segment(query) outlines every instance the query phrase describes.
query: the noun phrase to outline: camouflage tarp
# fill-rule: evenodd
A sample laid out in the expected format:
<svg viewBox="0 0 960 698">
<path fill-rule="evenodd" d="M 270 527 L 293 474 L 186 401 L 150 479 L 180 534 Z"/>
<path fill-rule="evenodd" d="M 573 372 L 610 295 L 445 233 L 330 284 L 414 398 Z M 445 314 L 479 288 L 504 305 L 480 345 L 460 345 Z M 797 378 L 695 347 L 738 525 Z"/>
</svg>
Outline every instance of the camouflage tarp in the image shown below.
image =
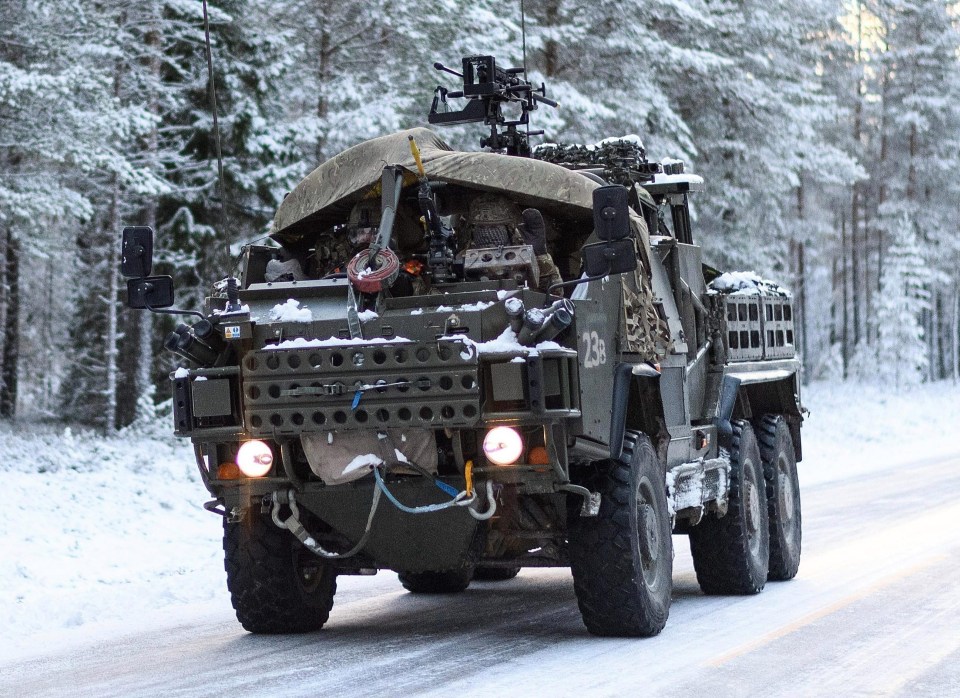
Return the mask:
<svg viewBox="0 0 960 698">
<path fill-rule="evenodd" d="M 346 220 L 353 204 L 380 180 L 383 168 L 388 165 L 401 165 L 413 175 L 416 171 L 407 136 L 413 136 L 420 150 L 426 172 L 431 181 L 446 182 L 473 189 L 506 193 L 521 206 L 532 206 L 550 214 L 589 218 L 592 210 L 592 193 L 599 185 L 587 177 L 556 165 L 537 160 L 490 153 L 454 151 L 430 129 L 416 128 L 364 142 L 337 155 L 321 165 L 305 178 L 284 200 L 277 211 L 271 231 L 276 237 L 289 241 Z M 641 219 L 635 218 L 634 223 L 646 249 L 646 229 Z"/>
</svg>

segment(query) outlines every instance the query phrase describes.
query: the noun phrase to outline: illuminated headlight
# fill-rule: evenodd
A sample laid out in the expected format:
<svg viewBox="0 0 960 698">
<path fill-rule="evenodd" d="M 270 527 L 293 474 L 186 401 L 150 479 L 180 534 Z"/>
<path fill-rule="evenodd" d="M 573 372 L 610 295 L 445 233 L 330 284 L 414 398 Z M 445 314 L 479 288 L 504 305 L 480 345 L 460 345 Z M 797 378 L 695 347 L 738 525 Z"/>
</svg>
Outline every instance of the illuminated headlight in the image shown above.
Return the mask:
<svg viewBox="0 0 960 698">
<path fill-rule="evenodd" d="M 518 462 L 523 452 L 523 442 L 521 436 L 515 429 L 504 426 L 492 428 L 483 439 L 483 450 L 486 457 L 490 462 L 499 465 L 508 465 Z"/>
<path fill-rule="evenodd" d="M 262 441 L 254 440 L 243 443 L 237 453 L 236 462 L 241 472 L 246 476 L 251 478 L 264 476 L 271 470 L 274 459 L 272 451 L 268 445 Z"/>
</svg>

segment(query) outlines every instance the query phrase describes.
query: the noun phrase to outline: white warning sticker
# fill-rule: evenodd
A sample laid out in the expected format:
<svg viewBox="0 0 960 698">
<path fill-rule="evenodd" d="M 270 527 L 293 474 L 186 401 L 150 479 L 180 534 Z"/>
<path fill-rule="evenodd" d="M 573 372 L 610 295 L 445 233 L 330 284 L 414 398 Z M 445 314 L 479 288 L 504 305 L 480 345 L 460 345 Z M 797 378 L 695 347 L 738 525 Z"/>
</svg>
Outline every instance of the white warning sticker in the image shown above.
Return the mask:
<svg viewBox="0 0 960 698">
<path fill-rule="evenodd" d="M 225 339 L 239 339 L 241 334 L 241 330 L 240 326 L 225 326 L 223 329 Z"/>
</svg>

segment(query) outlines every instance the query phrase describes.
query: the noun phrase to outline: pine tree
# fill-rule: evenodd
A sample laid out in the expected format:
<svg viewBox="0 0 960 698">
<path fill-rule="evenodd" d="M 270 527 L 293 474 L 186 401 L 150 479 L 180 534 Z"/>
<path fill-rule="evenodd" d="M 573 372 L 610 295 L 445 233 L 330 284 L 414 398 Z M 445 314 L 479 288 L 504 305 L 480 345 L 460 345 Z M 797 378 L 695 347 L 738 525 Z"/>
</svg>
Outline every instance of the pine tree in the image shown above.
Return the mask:
<svg viewBox="0 0 960 698">
<path fill-rule="evenodd" d="M 929 274 L 918 238 L 915 224 L 902 209 L 897 216 L 899 223 L 891 233 L 893 240 L 881 280 L 881 289 L 877 314 L 878 331 L 877 358 L 878 377 L 894 384 L 897 389 L 921 382 L 928 364 L 924 331 L 919 319 L 920 313 L 929 308 L 930 293 L 927 289 Z"/>
</svg>

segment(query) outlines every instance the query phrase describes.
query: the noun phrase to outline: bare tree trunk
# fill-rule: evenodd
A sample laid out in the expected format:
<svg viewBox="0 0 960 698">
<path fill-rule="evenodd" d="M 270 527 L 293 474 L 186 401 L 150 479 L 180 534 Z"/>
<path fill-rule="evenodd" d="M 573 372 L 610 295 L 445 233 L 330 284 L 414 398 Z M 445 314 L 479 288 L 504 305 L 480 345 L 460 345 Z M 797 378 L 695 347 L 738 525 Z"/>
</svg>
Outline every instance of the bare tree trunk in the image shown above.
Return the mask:
<svg viewBox="0 0 960 698">
<path fill-rule="evenodd" d="M 321 128 L 323 132 L 327 132 L 331 126 L 327 121 L 329 114 L 329 101 L 324 91 L 329 89 L 328 83 L 330 78 L 331 48 L 331 37 L 329 32 L 324 28 L 321 33 L 317 58 L 317 74 L 318 84 L 321 86 L 317 101 L 316 114 L 322 125 Z M 325 161 L 327 140 L 326 136 L 321 135 L 315 147 L 316 166 Z"/>
<path fill-rule="evenodd" d="M 855 350 L 860 344 L 860 336 L 861 314 L 860 309 L 861 295 L 859 291 L 860 281 L 860 275 L 859 262 L 860 252 L 858 248 L 858 230 L 860 214 L 860 186 L 854 183 L 851 210 L 850 247 L 851 271 L 850 285 L 851 289 L 852 313 L 853 345 Z"/>
<path fill-rule="evenodd" d="M 846 210 L 841 213 L 841 249 L 840 280 L 842 288 L 842 321 L 841 344 L 843 367 L 843 379 L 848 379 L 848 367 L 850 362 L 849 339 L 848 331 L 849 325 L 848 304 L 847 242 Z"/>
<path fill-rule="evenodd" d="M 41 406 L 43 413 L 53 413 L 55 409 L 54 404 L 54 359 L 57 344 L 53 327 L 53 322 L 56 308 L 54 294 L 55 265 L 53 257 L 49 256 L 47 262 L 46 287 L 46 305 L 44 314 L 42 335 L 44 346 L 44 373 Z"/>
<path fill-rule="evenodd" d="M 931 330 L 929 342 L 930 346 L 930 381 L 939 381 L 943 376 L 943 358 L 941 328 L 942 318 L 942 295 L 939 290 L 934 290 L 932 295 L 931 312 Z"/>
<path fill-rule="evenodd" d="M 107 223 L 107 233 L 105 237 L 108 242 L 103 251 L 106 263 L 106 273 L 108 277 L 108 292 L 105 301 L 107 305 L 107 329 L 105 353 L 106 385 L 105 391 L 106 409 L 103 426 L 106 433 L 111 433 L 116 429 L 117 419 L 118 329 L 118 315 L 117 300 L 119 293 L 118 262 L 112 242 L 114 235 L 110 234 L 119 229 L 120 222 L 119 213 L 119 182 L 116 176 L 113 177 L 111 203 Z"/>
<path fill-rule="evenodd" d="M 806 305 L 807 297 L 805 275 L 805 244 L 801 241 L 797 246 L 798 286 L 798 313 L 801 354 L 805 360 L 808 356 L 808 344 L 807 321 Z"/>
<path fill-rule="evenodd" d="M 830 315 L 830 329 L 829 338 L 831 349 L 837 342 L 837 314 L 838 278 L 838 263 L 835 256 L 831 264 L 831 292 Z"/>
<path fill-rule="evenodd" d="M 152 401 L 155 390 L 152 381 L 154 320 L 152 312 L 136 312 L 137 345 L 135 369 L 135 388 L 136 394 L 135 419 L 145 419 L 152 416 Z M 153 76 L 159 80 L 161 73 L 161 65 L 158 53 L 161 37 L 159 29 L 147 34 L 146 41 L 151 48 L 150 69 Z M 156 159 L 159 146 L 159 134 L 155 125 L 148 135 L 146 149 L 152 165 L 156 166 Z M 150 200 L 147 205 L 144 224 L 155 230 L 157 225 L 157 205 L 155 200 Z M 157 95 L 153 95 L 151 111 L 155 116 L 160 117 L 160 107 Z M 154 20 L 159 28 L 160 17 L 155 16 Z M 221 192 L 221 196 L 226 197 L 225 192 Z"/>
<path fill-rule="evenodd" d="M 861 186 L 858 182 L 854 182 L 852 187 L 850 240 L 851 278 L 850 282 L 852 299 L 853 342 L 854 349 L 860 344 L 860 330 L 861 322 L 859 285 L 860 287 L 858 236 L 858 231 L 861 215 Z M 857 92 L 854 106 L 853 141 L 858 150 L 863 148 L 862 120 L 864 86 L 864 79 L 862 58 L 863 40 L 861 10 L 859 0 L 856 4 L 857 16 L 857 37 L 856 58 L 858 69 L 860 73 L 856 86 Z"/>
<path fill-rule="evenodd" d="M 801 357 L 806 359 L 808 355 L 806 316 L 806 290 L 805 267 L 805 244 L 802 239 L 798 241 L 791 241 L 791 256 L 795 261 L 795 343 L 800 349 Z M 805 191 L 802 178 L 800 184 L 796 189 L 797 203 L 797 215 L 798 221 L 805 221 Z M 805 383 L 809 381 L 809 371 L 804 373 L 803 379 Z"/>
<path fill-rule="evenodd" d="M 136 419 L 146 419 L 153 416 L 152 404 L 153 396 L 155 392 L 152 380 L 152 373 L 154 349 L 153 345 L 154 339 L 153 313 L 139 311 L 136 315 L 137 329 L 137 355 L 135 379 L 136 387 Z M 156 205 L 152 202 L 148 207 L 145 223 L 152 228 L 156 228 Z"/>
<path fill-rule="evenodd" d="M 871 256 L 872 256 L 870 223 L 867 210 L 868 206 L 864 205 L 864 210 L 863 233 L 863 281 L 864 303 L 864 340 L 867 345 L 872 344 L 871 331 L 874 323 L 873 316 L 872 302 L 871 267 Z"/>
<path fill-rule="evenodd" d="M 5 353 L 6 335 L 5 329 L 9 310 L 9 296 L 7 262 L 7 251 L 11 235 L 10 230 L 7 226 L 1 226 L 0 231 L 0 391 L 5 387 L 3 379 L 5 363 L 3 358 Z"/>
<path fill-rule="evenodd" d="M 15 416 L 17 406 L 18 388 L 18 364 L 20 340 L 20 311 L 19 275 L 20 265 L 19 241 L 9 236 L 7 241 L 5 258 L 0 259 L 0 265 L 6 266 L 6 280 L 8 312 L 0 329 L 0 334 L 4 335 L 2 358 L 2 371 L 0 371 L 0 417 L 9 419 Z"/>
<path fill-rule="evenodd" d="M 953 375 L 953 381 L 954 385 L 960 382 L 960 277 L 956 277 L 953 283 L 953 319 L 950 330 L 950 342 L 952 349 L 950 359 L 950 371 Z"/>
</svg>

